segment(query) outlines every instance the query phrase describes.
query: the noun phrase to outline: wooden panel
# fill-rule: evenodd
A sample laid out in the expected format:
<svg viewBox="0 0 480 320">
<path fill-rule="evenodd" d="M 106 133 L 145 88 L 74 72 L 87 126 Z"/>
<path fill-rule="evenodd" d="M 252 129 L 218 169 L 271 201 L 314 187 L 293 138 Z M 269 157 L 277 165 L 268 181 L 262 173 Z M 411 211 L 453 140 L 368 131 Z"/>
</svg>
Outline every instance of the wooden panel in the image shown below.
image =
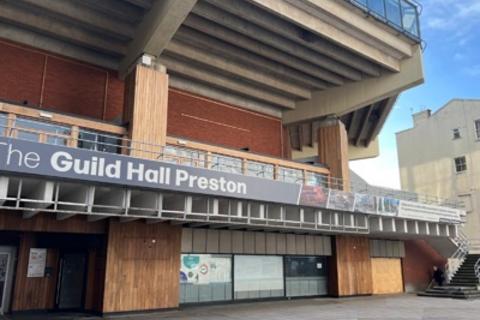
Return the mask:
<svg viewBox="0 0 480 320">
<path fill-rule="evenodd" d="M 131 139 L 137 143 L 132 143 L 133 148 L 130 153 L 133 156 L 143 158 L 151 158 L 156 159 L 162 148 L 158 147 L 166 144 L 167 122 L 168 92 L 168 75 L 158 71 L 138 64 L 127 80 L 127 93 L 125 118 L 129 123 L 129 134 Z"/>
<path fill-rule="evenodd" d="M 211 253 L 218 253 L 219 251 L 219 230 L 209 229 L 207 231 L 207 243 L 206 252 Z"/>
<path fill-rule="evenodd" d="M 85 217 L 82 215 L 75 216 L 65 220 L 57 220 L 54 214 L 41 213 L 29 219 L 23 219 L 21 213 L 9 211 L 0 211 L 0 230 L 25 231 L 54 232 L 65 232 L 98 234 L 102 234 L 106 232 L 106 228 L 107 220 L 103 220 L 94 222 L 88 222 Z"/>
<path fill-rule="evenodd" d="M 111 221 L 109 226 L 103 312 L 108 313 L 141 310 L 148 310 L 178 307 L 179 299 L 179 273 L 180 263 L 181 227 L 161 223 L 155 224 L 147 224 L 140 222 L 122 223 Z M 134 238 L 134 245 L 126 245 Z"/>
<path fill-rule="evenodd" d="M 193 229 L 193 248 L 192 252 L 197 253 L 202 253 L 206 252 L 207 233 L 207 229 Z"/>
<path fill-rule="evenodd" d="M 373 258 L 371 262 L 372 264 L 372 272 L 373 294 L 384 294 L 403 293 L 403 283 L 401 263 L 401 259 L 395 258 Z"/>
<path fill-rule="evenodd" d="M 348 296 L 372 294 L 373 290 L 372 285 L 372 270 L 368 238 L 363 237 L 343 236 L 335 236 L 335 253 L 334 260 L 337 277 L 336 290 L 334 289 L 332 293 L 338 296 Z"/>
<path fill-rule="evenodd" d="M 58 258 L 59 260 L 58 249 L 47 249 L 47 261 L 46 266 L 52 268 L 52 274 L 50 277 L 32 278 L 27 278 L 28 261 L 30 248 L 36 247 L 36 241 L 34 233 L 26 233 L 21 235 L 20 244 L 18 250 L 18 256 L 12 302 L 12 311 L 41 310 L 54 308 L 57 276 L 58 272 Z"/>
<path fill-rule="evenodd" d="M 343 179 L 344 189 L 348 191 L 350 187 L 349 184 L 348 147 L 348 139 L 344 124 L 339 120 L 333 120 L 325 123 L 318 129 L 318 150 L 319 162 L 326 164 L 330 171 L 331 177 Z"/>
<path fill-rule="evenodd" d="M 259 232 L 255 232 L 255 253 L 258 254 L 266 254 L 266 233 Z"/>
<path fill-rule="evenodd" d="M 181 251 L 184 253 L 188 253 L 192 252 L 193 248 L 193 242 L 192 244 L 193 238 L 193 229 L 189 228 L 183 228 L 182 231 L 182 238 Z"/>
<path fill-rule="evenodd" d="M 244 252 L 242 253 L 249 254 L 254 254 L 255 252 L 255 233 L 253 232 L 244 232 L 243 239 L 244 237 Z"/>
<path fill-rule="evenodd" d="M 232 235 L 230 231 L 228 230 L 220 230 L 220 237 L 219 252 L 222 253 L 231 253 L 232 251 Z"/>
</svg>

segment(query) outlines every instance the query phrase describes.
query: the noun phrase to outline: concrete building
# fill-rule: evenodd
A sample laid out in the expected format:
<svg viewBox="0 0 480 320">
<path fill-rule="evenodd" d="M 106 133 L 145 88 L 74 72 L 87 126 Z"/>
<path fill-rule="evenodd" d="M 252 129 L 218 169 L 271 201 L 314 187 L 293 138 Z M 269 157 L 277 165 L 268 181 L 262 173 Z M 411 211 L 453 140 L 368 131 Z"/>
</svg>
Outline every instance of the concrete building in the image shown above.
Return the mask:
<svg viewBox="0 0 480 320">
<path fill-rule="evenodd" d="M 308 296 L 345 296 L 399 292 L 428 285 L 432 264 L 443 264 L 451 252 L 441 255 L 431 248 L 439 243 L 456 249 L 461 209 L 431 204 L 408 200 L 350 190 L 348 160 L 379 155 L 377 136 L 399 93 L 423 82 L 422 60 L 417 6 L 410 1 L 258 0 L 64 0 L 18 0 L 0 2 L 0 313 L 54 310 L 78 310 L 105 314 L 176 308 L 183 304 Z"/>
<path fill-rule="evenodd" d="M 431 195 L 441 198 L 461 201 L 465 205 L 466 215 L 465 233 L 473 243 L 480 244 L 480 143 L 480 100 L 473 100 L 453 99 L 434 113 L 427 109 L 413 115 L 413 128 L 408 129 L 397 133 L 397 145 L 402 189 L 414 192 Z"/>
</svg>

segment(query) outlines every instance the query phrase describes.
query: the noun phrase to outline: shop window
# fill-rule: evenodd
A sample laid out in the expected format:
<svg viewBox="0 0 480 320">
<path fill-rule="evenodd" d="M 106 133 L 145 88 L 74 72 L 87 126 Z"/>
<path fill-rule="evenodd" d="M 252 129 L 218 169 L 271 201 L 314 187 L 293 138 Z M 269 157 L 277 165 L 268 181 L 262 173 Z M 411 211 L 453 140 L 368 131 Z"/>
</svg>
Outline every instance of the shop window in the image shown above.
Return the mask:
<svg viewBox="0 0 480 320">
<path fill-rule="evenodd" d="M 284 296 L 283 258 L 279 256 L 258 256 L 236 255 L 234 262 L 234 299 L 238 300 L 245 299 L 255 299 L 276 297 L 280 297 Z"/>
<path fill-rule="evenodd" d="M 25 118 L 17 117 L 15 121 L 15 128 L 14 132 L 17 138 L 20 139 L 37 142 L 41 142 L 56 145 L 67 145 L 69 139 L 71 135 L 71 128 L 63 126 L 39 121 Z"/>
<path fill-rule="evenodd" d="M 5 136 L 7 131 L 7 115 L 3 113 L 0 113 L 0 136 Z"/>
<path fill-rule="evenodd" d="M 286 293 L 287 297 L 304 296 L 327 295 L 327 259 L 323 257 L 293 256 L 285 256 L 285 273 Z"/>
<path fill-rule="evenodd" d="M 110 153 L 121 153 L 122 142 L 119 136 L 110 135 L 98 132 L 81 129 L 79 133 L 78 144 L 78 148 L 91 150 Z"/>
<path fill-rule="evenodd" d="M 231 255 L 189 254 L 181 254 L 180 285 L 180 303 L 193 303 L 219 301 L 227 301 L 232 299 L 232 260 Z"/>
<path fill-rule="evenodd" d="M 480 119 L 476 120 L 475 119 L 474 125 L 475 123 L 475 133 L 476 139 L 480 139 Z"/>
<path fill-rule="evenodd" d="M 467 169 L 466 159 L 465 156 L 461 156 L 463 157 L 458 157 L 454 159 L 455 167 L 456 172 L 458 173 L 466 171 Z"/>
<path fill-rule="evenodd" d="M 459 128 L 454 128 L 453 131 L 453 139 L 460 139 L 461 137 L 460 131 Z"/>
</svg>

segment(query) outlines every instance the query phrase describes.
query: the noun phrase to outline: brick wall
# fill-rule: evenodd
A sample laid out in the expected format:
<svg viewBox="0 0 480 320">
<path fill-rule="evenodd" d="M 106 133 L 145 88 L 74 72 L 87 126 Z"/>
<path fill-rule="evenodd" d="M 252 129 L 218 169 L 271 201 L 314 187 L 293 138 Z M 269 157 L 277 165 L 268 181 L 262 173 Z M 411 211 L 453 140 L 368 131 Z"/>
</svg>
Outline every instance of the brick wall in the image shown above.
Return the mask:
<svg viewBox="0 0 480 320">
<path fill-rule="evenodd" d="M 281 119 L 236 107 L 206 98 L 201 97 L 174 89 L 170 89 L 169 96 L 167 131 L 169 135 L 238 149 L 247 148 L 252 152 L 274 156 L 282 158 L 282 128 Z"/>
<path fill-rule="evenodd" d="M 433 272 L 433 266 L 437 266 L 443 270 L 447 260 L 440 255 L 424 240 L 408 240 L 404 242 L 405 244 L 405 257 L 403 260 L 403 272 L 405 288 L 405 292 L 412 292 L 421 291 L 425 289 L 431 281 Z"/>
<path fill-rule="evenodd" d="M 0 99 L 39 108 L 95 118 L 108 121 L 121 120 L 123 105 L 124 84 L 117 77 L 115 72 L 103 69 L 70 59 L 61 57 L 39 50 L 1 40 L 0 41 Z"/>
</svg>

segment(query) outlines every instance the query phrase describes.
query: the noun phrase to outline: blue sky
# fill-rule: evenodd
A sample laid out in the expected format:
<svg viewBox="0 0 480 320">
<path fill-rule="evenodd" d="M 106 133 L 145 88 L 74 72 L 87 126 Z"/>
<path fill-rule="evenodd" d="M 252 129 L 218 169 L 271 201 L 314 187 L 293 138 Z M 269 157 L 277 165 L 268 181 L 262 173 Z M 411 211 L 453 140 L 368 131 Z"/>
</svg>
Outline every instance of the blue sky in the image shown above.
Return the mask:
<svg viewBox="0 0 480 320">
<path fill-rule="evenodd" d="M 421 17 L 421 27 L 422 37 L 426 43 L 426 48 L 423 55 L 424 61 L 425 83 L 419 86 L 402 93 L 394 108 L 386 122 L 380 135 L 380 156 L 376 158 L 351 162 L 350 167 L 370 183 L 376 185 L 394 188 L 400 188 L 400 183 L 395 138 L 395 132 L 412 127 L 411 114 L 428 108 L 435 111 L 453 98 L 480 98 L 480 0 L 420 0 L 423 10 Z"/>
</svg>

